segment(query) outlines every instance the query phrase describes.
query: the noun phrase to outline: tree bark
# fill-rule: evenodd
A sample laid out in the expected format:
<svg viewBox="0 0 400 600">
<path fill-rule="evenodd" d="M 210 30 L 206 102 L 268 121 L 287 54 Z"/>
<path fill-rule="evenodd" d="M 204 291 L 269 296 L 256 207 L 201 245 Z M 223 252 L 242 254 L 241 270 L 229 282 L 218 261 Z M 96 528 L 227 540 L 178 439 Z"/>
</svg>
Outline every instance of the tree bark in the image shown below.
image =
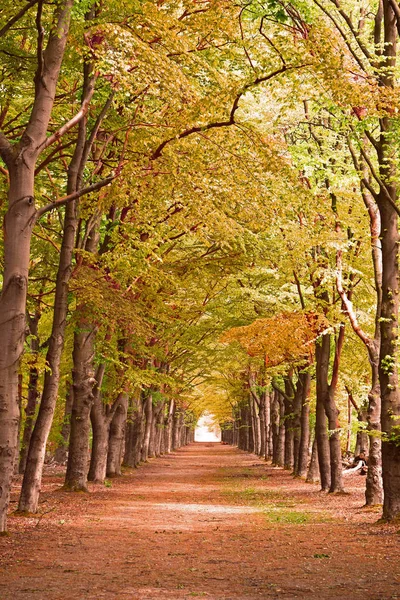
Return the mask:
<svg viewBox="0 0 400 600">
<path fill-rule="evenodd" d="M 33 428 L 38 398 L 39 394 L 38 387 L 39 372 L 35 360 L 29 370 L 28 394 L 27 403 L 25 410 L 25 421 L 21 446 L 19 466 L 19 473 L 23 474 L 25 470 L 29 446 Z M 33 355 L 37 355 L 39 350 L 38 325 L 40 317 L 38 310 L 30 321 L 29 325 L 31 337 L 30 344 L 30 349 Z"/>
<path fill-rule="evenodd" d="M 106 472 L 107 457 L 108 449 L 109 431 L 111 420 L 107 405 L 103 403 L 101 389 L 105 371 L 105 364 L 101 363 L 97 369 L 96 374 L 96 383 L 93 389 L 90 415 L 90 419 L 92 426 L 92 445 L 89 470 L 88 475 L 88 480 L 97 483 L 104 483 Z"/>
<path fill-rule="evenodd" d="M 330 450 L 325 409 L 325 397 L 328 393 L 326 377 L 328 372 L 330 351 L 330 335 L 324 335 L 316 345 L 316 419 L 315 432 L 318 455 L 318 460 L 320 476 L 321 491 L 329 491 L 331 481 L 330 470 Z"/>
<path fill-rule="evenodd" d="M 66 395 L 64 415 L 63 422 L 60 434 L 60 441 L 55 453 L 55 461 L 59 464 L 65 464 L 67 460 L 68 454 L 68 447 L 70 432 L 71 415 L 73 402 L 73 388 L 72 384 L 68 384 L 68 389 Z"/>
<path fill-rule="evenodd" d="M 146 462 L 148 461 L 149 456 L 150 440 L 152 431 L 153 411 L 153 405 L 152 394 L 149 389 L 144 405 L 145 429 L 144 434 L 143 445 L 142 450 L 141 461 Z"/>
<path fill-rule="evenodd" d="M 306 478 L 309 459 L 310 429 L 309 418 L 310 409 L 309 400 L 311 381 L 311 376 L 309 372 L 302 372 L 298 375 L 301 381 L 301 404 L 300 427 L 300 432 L 299 449 L 296 473 L 297 476 Z"/>
<path fill-rule="evenodd" d="M 320 471 L 318 461 L 318 456 L 317 439 L 315 438 L 312 446 L 311 459 L 307 474 L 306 481 L 308 483 L 316 483 L 320 481 L 319 476 Z"/>
<path fill-rule="evenodd" d="M 111 423 L 108 450 L 106 476 L 109 477 L 116 477 L 121 475 L 121 467 L 124 455 L 125 437 L 125 433 L 127 417 L 128 401 L 128 392 L 120 392 L 118 401 Z"/>
<path fill-rule="evenodd" d="M 172 447 L 173 422 L 173 415 L 174 411 L 175 403 L 174 399 L 171 399 L 169 405 L 167 420 L 165 430 L 165 443 L 166 453 L 171 453 Z"/>
<path fill-rule="evenodd" d="M 65 484 L 65 488 L 72 491 L 87 491 L 87 479 L 89 456 L 89 445 L 90 415 L 93 399 L 93 389 L 96 382 L 93 365 L 94 353 L 94 345 L 97 329 L 82 317 L 79 322 L 78 329 L 74 334 L 73 367 L 73 404 L 71 416 L 71 427 L 69 449 Z"/>
<path fill-rule="evenodd" d="M 18 437 L 19 414 L 18 397 L 18 371 L 24 343 L 27 284 L 30 258 L 30 243 L 36 212 L 34 200 L 34 181 L 36 161 L 43 148 L 52 111 L 58 77 L 64 54 L 73 0 L 63 0 L 56 8 L 47 44 L 38 67 L 35 79 L 35 95 L 27 126 L 19 142 L 12 146 L 2 134 L 0 141 L 0 153 L 8 168 L 10 182 L 8 196 L 8 208 L 4 220 L 4 260 L 3 289 L 0 301 L 0 334 L 3 350 L 0 356 L 0 532 L 6 531 L 6 518 L 11 482 L 13 476 Z"/>
</svg>

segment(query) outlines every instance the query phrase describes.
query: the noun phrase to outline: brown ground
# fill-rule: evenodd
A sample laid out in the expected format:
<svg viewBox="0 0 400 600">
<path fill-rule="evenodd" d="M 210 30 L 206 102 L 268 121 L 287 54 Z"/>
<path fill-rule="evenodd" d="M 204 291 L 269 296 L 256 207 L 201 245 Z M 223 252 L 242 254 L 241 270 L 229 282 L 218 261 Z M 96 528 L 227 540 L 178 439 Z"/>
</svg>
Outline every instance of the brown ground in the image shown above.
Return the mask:
<svg viewBox="0 0 400 600">
<path fill-rule="evenodd" d="M 400 536 L 396 528 L 375 524 L 380 512 L 362 510 L 364 479 L 356 475 L 346 479 L 348 496 L 328 496 L 318 492 L 318 488 L 293 479 L 288 472 L 273 468 L 254 456 L 220 444 L 194 444 L 171 455 L 157 459 L 113 482 L 111 487 L 93 486 L 91 494 L 72 494 L 59 491 L 62 474 L 54 469 L 46 479 L 40 508 L 41 518 L 9 518 L 11 537 L 0 538 L 0 600 L 53 600 L 82 599 L 135 600 L 208 598 L 213 600 L 275 598 L 375 600 L 400 598 Z"/>
</svg>

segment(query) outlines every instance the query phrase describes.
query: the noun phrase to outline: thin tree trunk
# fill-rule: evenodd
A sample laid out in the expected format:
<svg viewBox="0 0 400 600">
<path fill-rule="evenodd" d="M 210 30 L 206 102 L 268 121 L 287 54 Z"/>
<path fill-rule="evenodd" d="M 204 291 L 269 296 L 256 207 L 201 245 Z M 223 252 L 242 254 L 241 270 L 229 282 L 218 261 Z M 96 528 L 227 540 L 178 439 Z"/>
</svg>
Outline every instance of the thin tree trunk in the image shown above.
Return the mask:
<svg viewBox="0 0 400 600">
<path fill-rule="evenodd" d="M 29 372 L 28 393 L 27 404 L 25 410 L 25 421 L 21 446 L 19 466 L 19 473 L 23 474 L 25 470 L 29 446 L 34 424 L 34 420 L 37 404 L 39 394 L 38 387 L 39 372 L 35 361 L 30 367 Z M 30 349 L 32 354 L 37 356 L 39 350 L 38 329 L 38 325 L 40 317 L 40 313 L 37 311 L 33 318 L 30 319 L 30 325 L 29 323 L 31 338 L 30 343 Z"/>
<path fill-rule="evenodd" d="M 166 447 L 166 451 L 168 454 L 171 453 L 172 447 L 173 423 L 173 417 L 175 405 L 175 402 L 172 398 L 170 401 L 167 420 L 165 431 Z"/>
<path fill-rule="evenodd" d="M 68 454 L 68 447 L 70 431 L 71 416 L 73 401 L 73 388 L 72 384 L 68 384 L 68 389 L 66 395 L 65 407 L 64 414 L 63 422 L 60 434 L 60 441 L 55 453 L 55 460 L 58 464 L 62 464 L 66 463 Z"/>
<path fill-rule="evenodd" d="M 316 346 L 316 379 L 317 383 L 316 416 L 315 434 L 316 438 L 321 487 L 322 491 L 328 491 L 330 487 L 330 450 L 325 409 L 325 400 L 324 396 L 328 393 L 327 388 L 326 378 L 329 366 L 330 346 L 330 336 L 325 334 Z"/>
<path fill-rule="evenodd" d="M 285 428 L 285 424 L 284 420 L 285 412 L 284 400 L 282 396 L 278 393 L 279 407 L 279 422 L 278 433 L 277 446 L 276 465 L 284 468 L 285 448 L 285 435 L 286 433 Z"/>
<path fill-rule="evenodd" d="M 302 380 L 302 395 L 301 418 L 301 431 L 299 449 L 299 454 L 297 472 L 298 477 L 306 477 L 309 459 L 310 429 L 309 417 L 310 413 L 310 409 L 309 398 L 311 382 L 311 376 L 309 372 L 299 374 Z"/>
<path fill-rule="evenodd" d="M 318 461 L 318 455 L 317 440 L 315 436 L 315 438 L 312 447 L 311 459 L 307 474 L 306 481 L 308 483 L 316 483 L 320 481 L 319 476 L 320 471 Z"/>
<path fill-rule="evenodd" d="M 145 400 L 144 408 L 145 424 L 145 429 L 143 443 L 142 454 L 141 459 L 143 462 L 147 462 L 149 455 L 149 451 L 151 434 L 152 430 L 153 412 L 153 405 L 152 394 L 150 390 Z"/>
</svg>

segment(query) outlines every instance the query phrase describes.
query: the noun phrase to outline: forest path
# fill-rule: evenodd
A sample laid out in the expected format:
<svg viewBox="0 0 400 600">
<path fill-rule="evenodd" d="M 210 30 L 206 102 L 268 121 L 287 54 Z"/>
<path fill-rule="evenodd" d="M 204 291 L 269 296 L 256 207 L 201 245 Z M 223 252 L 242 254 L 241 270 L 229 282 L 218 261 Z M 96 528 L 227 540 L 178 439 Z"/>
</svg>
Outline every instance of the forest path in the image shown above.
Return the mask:
<svg viewBox="0 0 400 600">
<path fill-rule="evenodd" d="M 113 482 L 111 487 L 91 486 L 92 494 L 72 494 L 59 491 L 62 473 L 55 471 L 46 478 L 40 511 L 43 518 L 10 518 L 10 538 L 0 538 L 0 600 L 53 600 L 80 599 L 135 600 L 208 598 L 213 600 L 294 598 L 305 599 L 359 599 L 378 600 L 400 598 L 400 537 L 394 528 L 374 525 L 379 513 L 359 509 L 363 501 L 363 477 L 353 476 L 347 480 L 351 495 L 334 497 L 319 493 L 317 487 L 292 478 L 288 472 L 271 467 L 256 457 L 224 445 L 203 443 L 190 445 L 173 454 L 157 459 Z"/>
</svg>

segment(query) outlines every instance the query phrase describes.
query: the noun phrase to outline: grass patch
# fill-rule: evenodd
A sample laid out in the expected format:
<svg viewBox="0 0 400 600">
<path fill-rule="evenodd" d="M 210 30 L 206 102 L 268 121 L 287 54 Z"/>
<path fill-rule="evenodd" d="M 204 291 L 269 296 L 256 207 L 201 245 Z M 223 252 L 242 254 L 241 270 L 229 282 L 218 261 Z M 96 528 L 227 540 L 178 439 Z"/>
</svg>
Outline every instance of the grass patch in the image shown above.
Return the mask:
<svg viewBox="0 0 400 600">
<path fill-rule="evenodd" d="M 239 504 L 249 504 L 259 506 L 275 501 L 286 505 L 283 495 L 273 490 L 268 490 L 251 487 L 247 487 L 243 489 L 238 488 L 232 489 L 227 489 L 222 493 L 233 502 Z"/>
<path fill-rule="evenodd" d="M 306 524 L 311 522 L 315 522 L 315 515 L 302 511 L 296 511 L 290 510 L 274 507 L 266 507 L 263 511 L 269 523 L 296 524 Z"/>
<path fill-rule="evenodd" d="M 258 507 L 269 523 L 302 525 L 304 524 L 329 522 L 330 516 L 324 513 L 298 509 L 302 502 L 296 502 L 291 498 L 284 495 L 276 491 L 253 487 L 247 487 L 240 489 L 240 487 L 226 489 L 223 493 L 231 503 L 241 505 L 248 505 Z"/>
</svg>

